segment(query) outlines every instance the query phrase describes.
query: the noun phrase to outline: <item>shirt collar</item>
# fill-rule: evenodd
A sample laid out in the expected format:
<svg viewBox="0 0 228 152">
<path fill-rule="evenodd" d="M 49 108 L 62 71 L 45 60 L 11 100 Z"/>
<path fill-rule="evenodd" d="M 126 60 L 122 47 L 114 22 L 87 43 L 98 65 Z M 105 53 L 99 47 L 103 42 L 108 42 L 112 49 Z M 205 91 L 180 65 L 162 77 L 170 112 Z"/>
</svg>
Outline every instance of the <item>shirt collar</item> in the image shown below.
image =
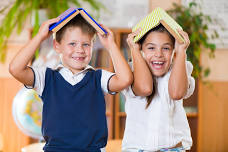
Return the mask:
<svg viewBox="0 0 228 152">
<path fill-rule="evenodd" d="M 55 69 L 59 71 L 61 70 L 65 70 L 71 73 L 73 74 L 71 75 L 78 75 L 78 74 L 86 72 L 90 70 L 95 70 L 92 66 L 88 65 L 81 71 L 75 74 L 72 73 L 71 70 L 70 70 L 61 63 L 55 68 Z"/>
</svg>

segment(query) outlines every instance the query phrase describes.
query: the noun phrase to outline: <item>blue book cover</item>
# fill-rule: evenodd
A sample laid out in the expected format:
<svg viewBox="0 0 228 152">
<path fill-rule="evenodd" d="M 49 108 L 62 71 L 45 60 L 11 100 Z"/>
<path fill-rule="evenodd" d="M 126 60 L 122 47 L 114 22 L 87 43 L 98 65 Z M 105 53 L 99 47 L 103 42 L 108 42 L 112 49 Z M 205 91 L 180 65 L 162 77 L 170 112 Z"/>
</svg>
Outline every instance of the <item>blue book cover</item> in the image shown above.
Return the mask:
<svg viewBox="0 0 228 152">
<path fill-rule="evenodd" d="M 67 10 L 59 16 L 60 20 L 57 22 L 51 25 L 49 28 L 50 32 L 52 30 L 61 23 L 69 17 L 78 10 L 75 8 L 70 8 Z"/>
<path fill-rule="evenodd" d="M 99 32 L 102 34 L 107 34 L 107 30 L 106 32 L 86 11 L 82 8 L 70 8 L 67 10 L 59 16 L 60 20 L 57 22 L 51 25 L 49 28 L 50 31 L 56 32 L 60 29 L 66 24 L 74 17 L 78 14 L 82 14 L 80 15 L 90 24 Z"/>
</svg>

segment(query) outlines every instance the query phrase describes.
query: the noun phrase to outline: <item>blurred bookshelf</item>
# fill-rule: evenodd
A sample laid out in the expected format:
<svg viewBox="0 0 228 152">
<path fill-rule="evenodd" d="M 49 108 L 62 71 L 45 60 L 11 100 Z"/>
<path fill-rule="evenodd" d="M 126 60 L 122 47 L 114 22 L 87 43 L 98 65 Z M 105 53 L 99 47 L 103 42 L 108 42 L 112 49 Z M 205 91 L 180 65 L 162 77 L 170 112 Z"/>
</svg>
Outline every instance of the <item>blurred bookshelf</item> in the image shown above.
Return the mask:
<svg viewBox="0 0 228 152">
<path fill-rule="evenodd" d="M 104 48 L 99 40 L 99 38 L 97 37 L 94 42 L 94 46 L 91 60 L 89 64 L 95 68 L 96 69 L 103 69 L 108 71 L 113 72 L 114 70 L 111 58 L 107 50 Z M 106 104 L 106 119 L 107 117 L 109 139 L 114 139 L 116 138 L 114 134 L 116 131 L 115 123 L 117 119 L 116 115 L 122 114 L 118 112 L 115 112 L 114 101 L 116 101 L 116 97 L 119 97 L 119 93 L 115 95 L 114 96 L 109 94 L 105 96 Z M 131 31 L 130 29 L 121 29 L 117 28 L 112 30 L 115 36 L 115 40 L 122 53 L 127 61 L 129 61 L 131 56 L 130 53 L 130 51 L 126 42 L 126 39 L 128 35 Z M 123 124 L 125 120 L 125 113 L 123 112 L 123 118 L 119 124 Z M 122 130 L 124 129 L 125 125 L 122 125 L 120 126 Z M 124 109 L 122 109 L 123 110 L 124 112 Z"/>
<path fill-rule="evenodd" d="M 114 112 L 115 118 L 115 130 L 114 128 L 115 139 L 122 139 L 123 137 L 124 130 L 125 126 L 126 115 L 124 111 L 125 111 L 124 107 L 125 103 L 125 98 L 122 93 L 117 93 L 119 94 L 116 94 L 114 99 L 115 101 L 115 108 Z M 113 30 L 115 34 L 116 40 L 116 42 L 118 46 L 122 52 L 122 53 L 127 61 L 130 61 L 131 59 L 131 55 L 130 50 L 127 44 L 126 40 L 128 36 L 129 33 L 131 33 L 131 29 L 116 29 L 114 30 Z"/>
</svg>

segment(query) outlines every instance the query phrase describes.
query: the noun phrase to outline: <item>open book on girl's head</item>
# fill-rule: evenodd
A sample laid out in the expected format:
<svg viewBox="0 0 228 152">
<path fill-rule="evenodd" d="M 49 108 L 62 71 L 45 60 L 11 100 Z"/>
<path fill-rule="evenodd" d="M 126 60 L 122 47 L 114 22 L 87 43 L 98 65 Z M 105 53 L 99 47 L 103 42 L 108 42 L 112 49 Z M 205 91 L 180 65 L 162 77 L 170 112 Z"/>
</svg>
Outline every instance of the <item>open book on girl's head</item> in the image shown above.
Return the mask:
<svg viewBox="0 0 228 152">
<path fill-rule="evenodd" d="M 159 8 L 156 8 L 148 15 L 144 18 L 134 27 L 133 26 L 133 31 L 135 31 L 139 28 L 141 28 L 141 32 L 134 38 L 134 42 L 138 42 L 144 35 L 152 29 L 159 25 L 160 24 L 162 24 L 170 33 L 179 43 L 183 43 L 184 41 L 184 40 L 180 34 L 178 33 L 177 29 L 182 29 L 182 27 L 170 16 L 161 8 L 157 7 Z"/>
</svg>

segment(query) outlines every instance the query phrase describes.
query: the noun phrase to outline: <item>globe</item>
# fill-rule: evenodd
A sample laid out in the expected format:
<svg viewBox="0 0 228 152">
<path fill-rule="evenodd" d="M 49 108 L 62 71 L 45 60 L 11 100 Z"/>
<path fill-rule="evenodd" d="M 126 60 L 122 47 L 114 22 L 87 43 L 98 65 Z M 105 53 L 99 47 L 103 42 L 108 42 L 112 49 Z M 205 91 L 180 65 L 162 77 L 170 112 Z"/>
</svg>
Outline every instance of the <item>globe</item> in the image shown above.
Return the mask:
<svg viewBox="0 0 228 152">
<path fill-rule="evenodd" d="M 42 140 L 41 128 L 42 116 L 42 108 L 43 104 L 41 99 L 36 92 L 32 89 L 28 89 L 24 87 L 16 94 L 16 95 L 13 101 L 13 106 L 12 110 L 14 119 L 16 123 L 16 124 L 22 132 L 31 137 Z"/>
</svg>

